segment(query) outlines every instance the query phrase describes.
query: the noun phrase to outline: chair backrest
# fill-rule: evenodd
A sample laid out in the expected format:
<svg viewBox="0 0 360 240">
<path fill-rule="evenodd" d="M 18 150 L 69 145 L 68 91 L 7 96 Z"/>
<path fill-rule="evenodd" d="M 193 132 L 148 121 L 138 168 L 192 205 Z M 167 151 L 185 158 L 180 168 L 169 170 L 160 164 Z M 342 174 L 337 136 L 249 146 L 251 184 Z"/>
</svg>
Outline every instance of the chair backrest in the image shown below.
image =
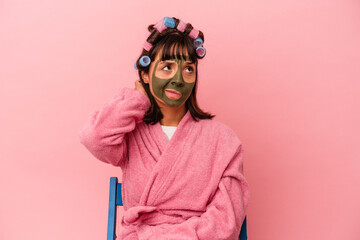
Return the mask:
<svg viewBox="0 0 360 240">
<path fill-rule="evenodd" d="M 121 183 L 118 183 L 118 181 L 117 177 L 111 177 L 110 180 L 109 201 L 108 219 L 107 240 L 115 240 L 116 224 L 116 214 L 117 206 L 123 206 L 122 196 L 121 189 Z M 239 240 L 247 240 L 247 235 L 246 216 L 242 225 Z"/>
</svg>

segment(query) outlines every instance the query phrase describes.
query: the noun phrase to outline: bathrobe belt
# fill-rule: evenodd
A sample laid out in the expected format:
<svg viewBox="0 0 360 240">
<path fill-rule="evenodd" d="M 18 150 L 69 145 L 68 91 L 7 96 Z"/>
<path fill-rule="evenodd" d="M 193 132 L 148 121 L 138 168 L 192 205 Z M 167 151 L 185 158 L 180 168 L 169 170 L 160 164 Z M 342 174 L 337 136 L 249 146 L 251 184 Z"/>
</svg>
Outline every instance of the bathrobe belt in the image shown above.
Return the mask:
<svg viewBox="0 0 360 240">
<path fill-rule="evenodd" d="M 163 224 L 161 223 L 176 224 L 181 223 L 185 221 L 184 217 L 178 214 L 170 215 L 168 210 L 166 215 L 162 210 L 157 207 L 153 206 L 135 206 L 128 209 L 124 212 L 123 218 L 123 222 L 127 225 L 137 225 L 141 223 L 142 224 L 153 225 Z"/>
</svg>

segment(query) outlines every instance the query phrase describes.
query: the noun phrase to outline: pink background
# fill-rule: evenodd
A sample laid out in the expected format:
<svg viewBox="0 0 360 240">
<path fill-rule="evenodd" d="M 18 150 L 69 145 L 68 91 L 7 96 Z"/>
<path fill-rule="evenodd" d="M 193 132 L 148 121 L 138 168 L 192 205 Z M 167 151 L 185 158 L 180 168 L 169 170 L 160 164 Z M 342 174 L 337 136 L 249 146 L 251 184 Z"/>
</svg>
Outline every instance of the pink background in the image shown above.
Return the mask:
<svg viewBox="0 0 360 240">
<path fill-rule="evenodd" d="M 360 112 L 360 2 L 356 0 L 314 0 L 180 1 L 172 3 L 168 1 L 96 1 L 92 0 L 50 1 L 34 1 L 1 0 L 0 5 L 0 155 L 0 239 L 8 240 L 29 239 L 43 240 L 84 239 L 106 239 L 109 176 L 121 176 L 120 169 L 98 161 L 81 145 L 76 134 L 91 112 L 101 107 L 120 87 L 133 87 L 137 76 L 133 66 L 147 34 L 147 26 L 166 16 L 174 16 L 191 23 L 205 33 L 206 58 L 200 60 L 198 92 L 200 107 L 217 115 L 216 119 L 232 126 L 245 146 L 244 160 L 245 174 L 250 184 L 251 196 L 248 217 L 248 235 L 250 240 L 301 240 L 305 239 L 360 240 L 360 173 Z"/>
</svg>

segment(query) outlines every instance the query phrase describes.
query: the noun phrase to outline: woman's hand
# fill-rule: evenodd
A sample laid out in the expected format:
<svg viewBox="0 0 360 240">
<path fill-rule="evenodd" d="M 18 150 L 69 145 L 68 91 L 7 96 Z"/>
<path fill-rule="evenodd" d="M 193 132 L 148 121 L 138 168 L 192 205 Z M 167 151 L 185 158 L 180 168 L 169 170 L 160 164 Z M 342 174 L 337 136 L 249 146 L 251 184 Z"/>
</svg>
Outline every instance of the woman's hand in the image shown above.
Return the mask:
<svg viewBox="0 0 360 240">
<path fill-rule="evenodd" d="M 140 80 L 139 79 L 134 82 L 135 83 L 135 87 L 134 89 L 144 93 L 148 98 L 149 98 L 149 97 L 146 92 Z M 150 102 L 150 99 L 149 100 Z"/>
</svg>

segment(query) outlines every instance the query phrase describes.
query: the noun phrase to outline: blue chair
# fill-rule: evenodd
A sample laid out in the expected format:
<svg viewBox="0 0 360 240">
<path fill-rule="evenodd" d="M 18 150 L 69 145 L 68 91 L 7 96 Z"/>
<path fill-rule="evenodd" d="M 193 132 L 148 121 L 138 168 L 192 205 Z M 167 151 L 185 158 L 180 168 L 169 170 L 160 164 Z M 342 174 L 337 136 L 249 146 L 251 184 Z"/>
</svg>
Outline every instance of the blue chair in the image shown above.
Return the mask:
<svg viewBox="0 0 360 240">
<path fill-rule="evenodd" d="M 117 177 L 111 177 L 110 180 L 109 202 L 108 220 L 107 239 L 108 240 L 115 240 L 116 222 L 116 214 L 117 206 L 123 206 L 121 187 L 121 183 L 118 183 L 118 181 Z M 241 230 L 239 238 L 239 240 L 247 240 L 247 234 L 246 217 L 245 217 Z"/>
</svg>

